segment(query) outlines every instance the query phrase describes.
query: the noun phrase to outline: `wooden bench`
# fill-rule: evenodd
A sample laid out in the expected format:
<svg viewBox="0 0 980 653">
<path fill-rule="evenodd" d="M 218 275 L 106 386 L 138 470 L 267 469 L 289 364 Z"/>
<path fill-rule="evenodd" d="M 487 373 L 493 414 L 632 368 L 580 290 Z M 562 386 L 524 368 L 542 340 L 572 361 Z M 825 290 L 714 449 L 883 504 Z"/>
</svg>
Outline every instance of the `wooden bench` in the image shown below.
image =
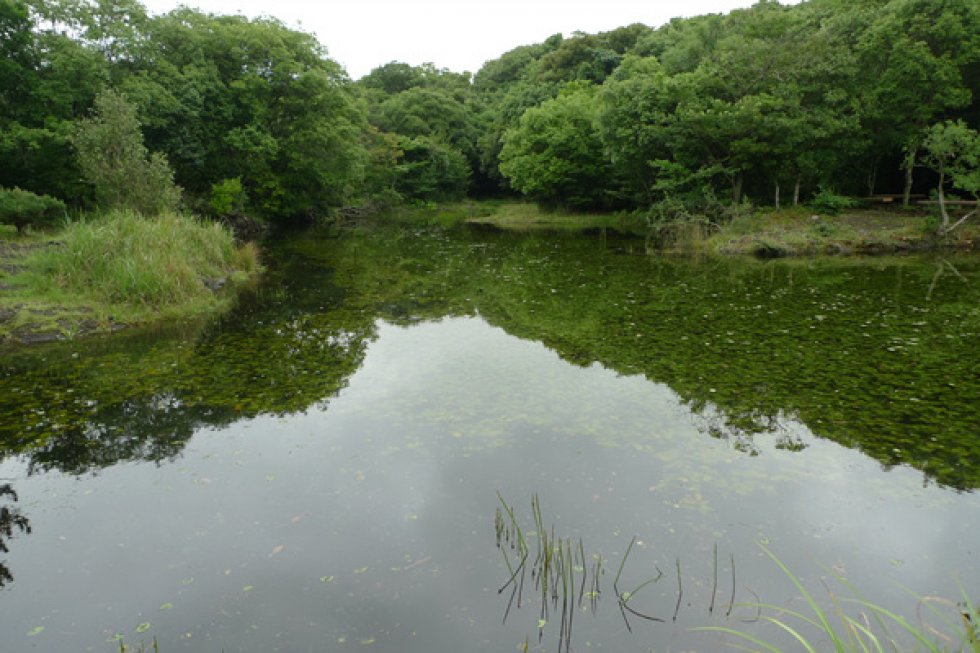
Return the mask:
<svg viewBox="0 0 980 653">
<path fill-rule="evenodd" d="M 905 198 L 903 194 L 899 193 L 900 194 L 878 194 L 861 198 L 862 200 L 867 201 L 884 203 L 889 204 L 897 201 L 901 201 Z M 917 200 L 928 197 L 924 194 L 911 194 L 909 197 L 910 200 Z"/>
</svg>

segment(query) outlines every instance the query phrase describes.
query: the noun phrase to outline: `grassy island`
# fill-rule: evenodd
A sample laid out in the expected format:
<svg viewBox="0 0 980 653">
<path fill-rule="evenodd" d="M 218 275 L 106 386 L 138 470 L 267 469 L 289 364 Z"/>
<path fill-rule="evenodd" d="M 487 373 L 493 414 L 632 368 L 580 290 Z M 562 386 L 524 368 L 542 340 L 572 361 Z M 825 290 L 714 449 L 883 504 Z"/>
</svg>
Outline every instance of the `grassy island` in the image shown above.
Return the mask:
<svg viewBox="0 0 980 653">
<path fill-rule="evenodd" d="M 237 244 L 228 228 L 177 213 L 166 213 L 149 219 L 131 211 L 119 210 L 69 223 L 60 231 L 24 238 L 5 233 L 0 243 L 0 341 L 33 342 L 68 338 L 90 332 L 109 331 L 130 325 L 185 318 L 220 311 L 231 303 L 233 295 L 223 288 L 240 284 L 256 276 L 260 268 L 258 250 L 253 243 Z"/>
</svg>

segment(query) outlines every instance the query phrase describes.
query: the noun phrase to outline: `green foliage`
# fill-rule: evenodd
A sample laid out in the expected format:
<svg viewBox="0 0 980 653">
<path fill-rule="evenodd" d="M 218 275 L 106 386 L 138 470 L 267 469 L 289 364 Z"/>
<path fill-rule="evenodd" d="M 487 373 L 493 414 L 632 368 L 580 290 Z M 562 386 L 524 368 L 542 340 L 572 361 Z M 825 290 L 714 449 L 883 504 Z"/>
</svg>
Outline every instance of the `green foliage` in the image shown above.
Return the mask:
<svg viewBox="0 0 980 653">
<path fill-rule="evenodd" d="M 247 196 L 239 177 L 222 180 L 212 185 L 211 195 L 209 203 L 211 209 L 217 217 L 223 218 L 241 215 L 247 200 Z"/>
<path fill-rule="evenodd" d="M 925 164 L 938 173 L 937 191 L 942 222 L 938 230 L 939 234 L 945 236 L 978 212 L 979 208 L 969 212 L 953 223 L 946 204 L 945 187 L 948 181 L 955 188 L 966 192 L 975 199 L 980 200 L 980 134 L 966 125 L 963 121 L 946 121 L 934 125 L 927 131 L 923 143 Z"/>
<path fill-rule="evenodd" d="M 16 188 L 8 190 L 0 188 L 0 224 L 14 225 L 20 233 L 28 226 L 35 228 L 51 227 L 57 220 L 65 218 L 66 207 L 63 202 L 47 195 L 39 195 Z"/>
<path fill-rule="evenodd" d="M 637 211 L 667 200 L 693 201 L 709 193 L 737 206 L 746 194 L 757 204 L 795 204 L 824 185 L 848 194 L 874 193 L 876 183 L 897 184 L 896 169 L 907 167 L 907 188 L 922 191 L 909 166 L 930 125 L 952 119 L 975 131 L 980 123 L 980 10 L 974 0 L 872 0 L 852 3 L 818 0 L 789 5 L 766 1 L 728 14 L 676 19 L 656 29 L 636 24 L 597 34 L 554 35 L 540 43 L 520 46 L 487 63 L 474 75 L 392 61 L 353 83 L 312 35 L 287 27 L 275 19 L 212 15 L 184 7 L 154 17 L 136 0 L 113 2 L 3 1 L 0 14 L 0 184 L 59 197 L 74 205 L 124 205 L 106 158 L 72 156 L 72 124 L 88 116 L 97 96 L 108 88 L 131 101 L 148 154 L 132 199 L 143 211 L 174 204 L 173 192 L 151 193 L 145 188 L 168 187 L 166 162 L 191 206 L 210 207 L 213 185 L 240 178 L 248 212 L 269 218 L 314 217 L 348 204 L 426 198 L 460 186 L 456 164 L 441 166 L 450 177 L 437 184 L 431 174 L 417 175 L 422 187 L 413 188 L 399 146 L 419 137 L 461 153 L 469 170 L 467 191 L 482 196 L 519 192 L 542 203 Z M 549 104 L 562 93 L 575 95 L 584 85 L 598 89 L 589 97 Z M 553 120 L 542 138 L 528 133 L 528 124 L 542 124 Z M 966 175 L 947 183 L 967 193 L 971 183 Z M 533 141 L 540 152 L 520 152 Z M 78 148 L 95 146 L 75 139 Z"/>
<path fill-rule="evenodd" d="M 678 119 L 678 104 L 682 98 L 677 85 L 667 74 L 656 58 L 628 56 L 601 89 L 598 124 L 602 141 L 620 185 L 619 192 L 638 206 L 643 207 L 694 191 L 698 196 L 705 188 L 705 171 L 712 170 L 709 166 L 693 170 L 674 160 L 680 151 L 683 126 Z"/>
<path fill-rule="evenodd" d="M 500 156 L 500 169 L 514 187 L 533 199 L 548 205 L 582 208 L 608 206 L 607 195 L 610 177 L 597 125 L 598 105 L 595 101 L 595 89 L 590 86 L 573 86 L 559 96 L 525 112 L 516 128 L 506 134 Z"/>
<path fill-rule="evenodd" d="M 80 121 L 73 139 L 82 172 L 94 187 L 99 204 L 108 209 L 131 209 L 149 215 L 175 210 L 180 200 L 180 189 L 173 184 L 173 174 L 164 155 L 157 153 L 149 154 L 144 144 L 134 106 L 115 91 L 105 91 L 96 98 L 93 115 Z"/>
<path fill-rule="evenodd" d="M 852 198 L 836 194 L 832 189 L 822 187 L 811 199 L 808 203 L 808 206 L 819 213 L 827 215 L 838 215 L 844 211 L 853 208 L 857 206 L 857 201 Z"/>
<path fill-rule="evenodd" d="M 291 29 L 272 18 L 250 20 L 240 16 L 215 16 L 184 8 L 146 21 L 144 38 L 154 46 L 154 58 L 134 61 L 135 70 L 121 70 L 122 88 L 138 105 L 149 148 L 165 153 L 174 167 L 176 182 L 207 205 L 213 184 L 225 179 L 240 178 L 249 203 L 246 209 L 258 215 L 277 219 L 314 217 L 356 199 L 362 193 L 368 156 L 364 143 L 367 125 L 363 108 L 355 99 L 346 74 L 311 34 Z"/>
<path fill-rule="evenodd" d="M 366 193 L 376 205 L 388 205 L 396 196 L 410 200 L 452 199 L 466 194 L 479 174 L 478 136 L 482 119 L 468 74 L 458 74 L 426 64 L 421 66 L 392 62 L 374 70 L 356 84 L 367 101 L 370 122 L 377 131 L 368 138 L 371 166 L 366 176 Z M 387 165 L 389 169 L 386 175 L 381 165 Z"/>
<path fill-rule="evenodd" d="M 980 134 L 975 130 L 970 128 L 961 120 L 953 121 L 949 120 L 934 125 L 927 130 L 922 144 L 924 151 L 923 162 L 937 173 L 947 176 L 953 187 L 975 196 L 980 194 Z"/>
<path fill-rule="evenodd" d="M 104 304 L 127 304 L 166 311 L 184 305 L 213 303 L 213 294 L 204 281 L 208 279 L 225 279 L 235 272 L 254 273 L 258 266 L 257 251 L 253 246 L 237 247 L 231 233 L 221 225 L 204 223 L 179 214 L 168 213 L 149 219 L 132 212 L 119 210 L 98 218 L 71 223 L 61 236 L 62 246 L 36 254 L 30 265 L 38 279 L 54 279 L 59 288 L 78 296 L 87 297 Z"/>
<path fill-rule="evenodd" d="M 459 150 L 436 139 L 424 136 L 412 137 L 399 137 L 398 142 L 400 150 L 395 168 L 394 188 L 403 198 L 422 200 L 449 200 L 462 198 L 469 186 L 471 171 L 467 160 Z"/>
</svg>

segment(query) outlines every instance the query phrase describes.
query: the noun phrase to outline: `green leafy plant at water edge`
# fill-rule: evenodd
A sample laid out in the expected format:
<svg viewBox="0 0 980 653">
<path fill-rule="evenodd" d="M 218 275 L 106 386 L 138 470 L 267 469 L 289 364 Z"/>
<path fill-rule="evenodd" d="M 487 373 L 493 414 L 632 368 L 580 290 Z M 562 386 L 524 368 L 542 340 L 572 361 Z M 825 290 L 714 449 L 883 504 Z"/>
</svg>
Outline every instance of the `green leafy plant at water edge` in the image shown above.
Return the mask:
<svg viewBox="0 0 980 653">
<path fill-rule="evenodd" d="M 980 614 L 966 591 L 962 590 L 963 601 L 959 603 L 933 597 L 919 598 L 920 610 L 923 604 L 944 623 L 945 633 L 925 623 L 920 612 L 920 626 L 913 625 L 908 619 L 863 598 L 858 590 L 839 575 L 834 575 L 853 595 L 849 598 L 840 598 L 828 587 L 827 592 L 833 606 L 831 610 L 825 609 L 792 571 L 771 551 L 764 546 L 762 548 L 798 590 L 810 612 L 804 612 L 786 607 L 759 602 L 742 604 L 760 610 L 760 620 L 771 624 L 789 636 L 808 653 L 832 649 L 836 653 L 868 653 L 873 652 L 923 650 L 935 653 L 953 651 L 979 653 L 980 649 Z M 781 653 L 785 650 L 753 634 L 735 628 L 711 626 L 695 629 L 702 632 L 717 632 L 735 637 L 739 643 L 731 643 L 732 647 L 745 650 Z M 953 609 L 953 616 L 940 612 L 935 606 L 935 602 Z M 844 605 L 856 607 L 861 613 L 857 616 L 846 614 Z M 762 610 L 770 610 L 773 614 L 763 614 Z M 817 635 L 808 635 L 811 630 Z"/>
</svg>

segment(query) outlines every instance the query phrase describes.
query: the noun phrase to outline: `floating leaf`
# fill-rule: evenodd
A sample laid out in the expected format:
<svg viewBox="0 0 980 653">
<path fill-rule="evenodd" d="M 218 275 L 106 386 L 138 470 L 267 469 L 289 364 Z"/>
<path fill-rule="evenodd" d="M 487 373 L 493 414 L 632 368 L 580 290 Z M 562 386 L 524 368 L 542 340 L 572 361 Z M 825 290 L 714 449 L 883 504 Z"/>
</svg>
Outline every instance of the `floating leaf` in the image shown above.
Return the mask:
<svg viewBox="0 0 980 653">
<path fill-rule="evenodd" d="M 143 622 L 136 627 L 135 632 L 140 634 L 148 631 L 151 627 L 151 622 Z"/>
<path fill-rule="evenodd" d="M 372 644 L 377 640 L 373 637 L 368 637 L 370 638 L 361 639 L 360 642 L 361 645 L 370 645 Z"/>
<path fill-rule="evenodd" d="M 276 479 L 276 475 L 274 474 L 269 474 L 267 475 L 266 476 L 266 480 L 272 482 L 270 481 L 274 481 Z"/>
<path fill-rule="evenodd" d="M 244 586 L 242 591 L 245 592 L 251 592 L 254 588 L 254 586 L 250 585 L 246 585 L 248 586 Z"/>
<path fill-rule="evenodd" d="M 167 611 L 173 609 L 173 604 L 169 602 L 167 602 L 162 604 L 159 608 L 160 611 Z"/>
<path fill-rule="evenodd" d="M 37 626 L 27 633 L 27 637 L 32 637 L 36 636 L 40 634 L 45 630 L 45 626 Z"/>
<path fill-rule="evenodd" d="M 321 576 L 319 580 L 323 583 L 328 583 L 334 580 L 334 576 L 330 575 L 331 576 Z"/>
<path fill-rule="evenodd" d="M 280 553 L 285 549 L 284 545 L 281 544 L 274 547 L 270 554 L 270 557 L 274 556 Z"/>
<path fill-rule="evenodd" d="M 542 630 L 547 623 L 547 620 L 545 619 L 539 619 L 538 622 L 538 628 Z"/>
<path fill-rule="evenodd" d="M 368 566 L 365 566 L 354 570 L 355 575 L 356 574 L 362 574 L 366 572 L 369 568 Z"/>
</svg>

